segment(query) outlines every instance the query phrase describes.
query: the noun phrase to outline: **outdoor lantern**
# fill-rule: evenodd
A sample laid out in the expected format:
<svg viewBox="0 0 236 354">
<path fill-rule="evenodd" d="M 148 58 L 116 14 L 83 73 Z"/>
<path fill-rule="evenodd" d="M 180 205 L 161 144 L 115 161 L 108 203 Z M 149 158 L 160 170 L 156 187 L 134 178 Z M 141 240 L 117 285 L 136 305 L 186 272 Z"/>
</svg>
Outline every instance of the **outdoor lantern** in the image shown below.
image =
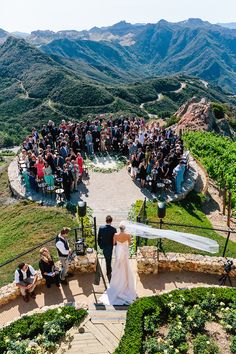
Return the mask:
<svg viewBox="0 0 236 354">
<path fill-rule="evenodd" d="M 82 201 L 81 201 L 79 202 L 78 203 L 78 213 L 79 217 L 83 218 L 84 217 L 86 216 L 86 202 Z"/>
<path fill-rule="evenodd" d="M 166 215 L 166 203 L 164 202 L 158 202 L 157 207 L 157 211 L 158 217 L 159 219 L 163 219 Z"/>
<path fill-rule="evenodd" d="M 80 238 L 79 240 L 75 242 L 75 247 L 76 255 L 79 255 L 77 256 L 81 255 L 81 256 L 85 255 L 86 251 L 86 245 L 84 241 L 84 238 Z"/>
</svg>

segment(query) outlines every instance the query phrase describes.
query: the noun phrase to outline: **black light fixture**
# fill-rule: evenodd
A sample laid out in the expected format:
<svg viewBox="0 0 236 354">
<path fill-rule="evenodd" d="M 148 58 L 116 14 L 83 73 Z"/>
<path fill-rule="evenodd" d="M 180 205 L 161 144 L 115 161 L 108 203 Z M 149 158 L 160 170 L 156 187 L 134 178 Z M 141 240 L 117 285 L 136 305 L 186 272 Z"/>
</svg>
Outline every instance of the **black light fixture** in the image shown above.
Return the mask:
<svg viewBox="0 0 236 354">
<path fill-rule="evenodd" d="M 159 219 L 163 219 L 166 215 L 166 203 L 164 202 L 158 202 L 157 207 L 157 214 Z"/>
<path fill-rule="evenodd" d="M 166 203 L 162 201 L 159 201 L 157 205 L 157 215 L 160 220 L 160 229 L 162 229 L 163 222 L 163 218 L 165 218 L 166 214 Z M 159 252 L 163 252 L 165 256 L 165 252 L 164 249 L 162 242 L 162 238 L 160 238 L 157 244 L 157 247 Z"/>
<path fill-rule="evenodd" d="M 79 218 L 80 216 L 82 218 L 86 216 L 86 210 L 87 206 L 86 202 L 83 201 L 79 201 L 78 204 L 78 212 Z"/>
</svg>

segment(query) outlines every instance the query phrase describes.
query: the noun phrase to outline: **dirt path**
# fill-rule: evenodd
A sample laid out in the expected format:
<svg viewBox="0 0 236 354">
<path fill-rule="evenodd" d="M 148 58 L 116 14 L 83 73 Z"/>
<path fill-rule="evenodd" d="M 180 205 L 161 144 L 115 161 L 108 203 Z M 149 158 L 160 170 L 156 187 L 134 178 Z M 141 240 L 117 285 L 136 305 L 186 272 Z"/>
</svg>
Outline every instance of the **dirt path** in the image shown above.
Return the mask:
<svg viewBox="0 0 236 354">
<path fill-rule="evenodd" d="M 140 109 L 141 109 L 147 114 L 150 119 L 158 119 L 158 115 L 152 114 L 148 112 L 145 108 L 145 105 L 148 104 L 154 104 L 154 103 L 162 101 L 165 97 L 161 92 L 157 94 L 157 99 L 155 100 L 142 103 L 141 102 Z M 170 92 L 179 93 L 184 89 L 186 88 L 187 84 L 186 82 L 180 82 L 181 85 L 179 89 L 172 91 L 168 91 Z"/>
</svg>

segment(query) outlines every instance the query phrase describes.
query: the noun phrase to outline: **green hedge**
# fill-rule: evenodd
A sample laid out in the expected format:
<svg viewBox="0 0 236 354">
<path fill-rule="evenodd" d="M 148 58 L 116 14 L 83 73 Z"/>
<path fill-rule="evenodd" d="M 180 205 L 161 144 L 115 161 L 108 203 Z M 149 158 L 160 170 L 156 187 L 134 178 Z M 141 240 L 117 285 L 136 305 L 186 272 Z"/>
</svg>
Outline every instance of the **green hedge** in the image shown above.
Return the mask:
<svg viewBox="0 0 236 354">
<path fill-rule="evenodd" d="M 54 321 L 58 317 L 59 309 L 52 309 L 40 314 L 35 314 L 31 316 L 25 316 L 0 330 L 0 353 L 3 354 L 7 349 L 8 345 L 6 341 L 6 336 L 11 341 L 15 341 L 19 336 L 21 340 L 28 339 L 33 339 L 44 332 L 45 324 Z M 69 329 L 74 325 L 79 324 L 87 314 L 87 311 L 82 309 L 78 311 L 73 307 L 66 306 L 61 308 L 60 309 L 60 317 L 66 319 L 65 330 Z"/>
<path fill-rule="evenodd" d="M 161 295 L 143 298 L 136 301 L 130 306 L 127 314 L 127 318 L 124 336 L 122 338 L 118 347 L 115 352 L 117 354 L 135 354 L 142 353 L 142 343 L 144 336 L 144 317 L 148 315 L 157 313 L 158 315 L 164 312 L 167 317 L 168 315 L 169 309 L 167 305 L 170 302 L 169 293 Z M 219 303 L 222 301 L 226 304 L 236 300 L 236 290 L 229 288 L 196 288 L 192 289 L 171 291 L 173 302 L 178 302 L 184 295 L 184 302 L 186 306 L 189 305 L 200 304 L 206 298 L 209 293 L 215 294 L 216 299 Z"/>
</svg>

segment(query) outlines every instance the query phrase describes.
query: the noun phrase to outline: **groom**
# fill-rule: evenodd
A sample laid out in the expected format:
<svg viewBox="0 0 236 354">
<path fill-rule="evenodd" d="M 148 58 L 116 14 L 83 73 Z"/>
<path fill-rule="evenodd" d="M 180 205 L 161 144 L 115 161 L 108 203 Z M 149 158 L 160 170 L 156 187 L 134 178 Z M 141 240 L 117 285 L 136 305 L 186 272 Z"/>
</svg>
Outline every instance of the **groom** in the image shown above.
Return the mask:
<svg viewBox="0 0 236 354">
<path fill-rule="evenodd" d="M 99 246 L 103 251 L 106 263 L 106 268 L 107 276 L 110 283 L 111 278 L 111 274 L 112 270 L 111 265 L 112 258 L 113 244 L 113 239 L 114 235 L 117 231 L 111 224 L 113 219 L 109 214 L 106 218 L 106 225 L 102 226 L 99 227 L 98 238 L 98 244 Z"/>
</svg>

